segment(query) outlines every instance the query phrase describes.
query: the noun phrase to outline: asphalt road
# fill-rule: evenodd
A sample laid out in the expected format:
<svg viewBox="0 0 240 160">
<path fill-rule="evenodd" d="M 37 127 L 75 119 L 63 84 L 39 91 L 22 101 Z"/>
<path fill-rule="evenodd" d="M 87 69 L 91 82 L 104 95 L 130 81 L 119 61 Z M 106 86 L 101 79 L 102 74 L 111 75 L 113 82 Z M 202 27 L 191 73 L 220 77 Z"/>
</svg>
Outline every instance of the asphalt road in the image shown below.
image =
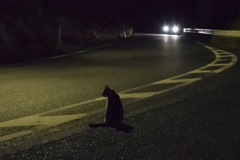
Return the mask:
<svg viewBox="0 0 240 160">
<path fill-rule="evenodd" d="M 1 93 L 0 91 L 2 117 L 0 117 L 0 123 L 2 138 L 0 149 L 2 159 L 236 159 L 239 155 L 239 133 L 240 129 L 239 118 L 239 63 L 228 65 L 218 73 L 214 73 L 215 68 L 199 70 L 199 68 L 208 65 L 216 59 L 212 51 L 196 42 L 180 36 L 148 36 L 138 35 L 107 47 L 69 56 L 25 64 L 5 67 L 0 68 Z M 99 99 L 102 90 L 106 84 L 113 88 L 122 95 L 125 112 L 124 122 L 134 127 L 134 130 L 129 133 L 121 132 L 111 128 L 102 128 L 92 129 L 87 126 L 87 122 L 102 121 L 105 99 Z M 239 56 L 238 49 L 234 49 L 212 44 L 206 44 L 213 47 L 212 50 L 221 49 L 220 53 L 224 56 L 231 54 Z M 229 57 L 223 62 L 228 64 Z M 183 76 L 171 79 L 179 75 Z"/>
</svg>

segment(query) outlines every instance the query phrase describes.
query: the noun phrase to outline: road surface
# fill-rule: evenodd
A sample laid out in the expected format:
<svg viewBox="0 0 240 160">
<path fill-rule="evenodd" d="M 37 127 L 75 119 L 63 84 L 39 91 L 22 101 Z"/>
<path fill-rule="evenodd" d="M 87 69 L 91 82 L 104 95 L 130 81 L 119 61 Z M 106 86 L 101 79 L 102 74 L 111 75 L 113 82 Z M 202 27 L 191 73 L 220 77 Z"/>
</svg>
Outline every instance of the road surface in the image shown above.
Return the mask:
<svg viewBox="0 0 240 160">
<path fill-rule="evenodd" d="M 225 48 L 211 44 L 202 44 L 181 36 L 153 35 L 138 35 L 109 46 L 85 52 L 78 53 L 67 56 L 18 65 L 0 67 L 1 90 L 0 94 L 2 115 L 0 118 L 1 140 L 0 154 L 3 159 L 192 159 L 234 159 L 238 156 L 239 124 L 239 92 L 237 86 L 239 86 L 238 77 L 238 49 Z M 101 92 L 106 84 L 113 88 L 119 93 L 124 105 L 125 113 L 124 122 L 134 127 L 134 130 L 129 133 L 120 132 L 110 128 L 101 128 L 93 129 L 88 127 L 88 122 L 98 122 L 103 120 L 105 101 L 101 96 Z"/>
</svg>

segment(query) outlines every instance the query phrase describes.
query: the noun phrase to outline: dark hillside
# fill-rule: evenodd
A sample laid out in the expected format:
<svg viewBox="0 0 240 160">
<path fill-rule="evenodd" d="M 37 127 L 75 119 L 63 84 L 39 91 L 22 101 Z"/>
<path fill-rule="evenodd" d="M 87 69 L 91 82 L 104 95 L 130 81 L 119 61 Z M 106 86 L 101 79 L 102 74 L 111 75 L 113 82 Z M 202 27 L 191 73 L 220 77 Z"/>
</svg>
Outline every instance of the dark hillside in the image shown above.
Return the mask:
<svg viewBox="0 0 240 160">
<path fill-rule="evenodd" d="M 97 45 L 115 40 L 119 37 L 129 36 L 132 31 L 128 17 L 125 16 L 122 11 L 124 4 L 116 0 L 103 0 L 99 1 L 95 0 L 48 0 L 50 1 L 42 0 L 1 0 L 0 5 L 0 64 L 5 64 L 19 62 L 48 57 L 68 52 L 74 49 L 80 49 Z"/>
</svg>

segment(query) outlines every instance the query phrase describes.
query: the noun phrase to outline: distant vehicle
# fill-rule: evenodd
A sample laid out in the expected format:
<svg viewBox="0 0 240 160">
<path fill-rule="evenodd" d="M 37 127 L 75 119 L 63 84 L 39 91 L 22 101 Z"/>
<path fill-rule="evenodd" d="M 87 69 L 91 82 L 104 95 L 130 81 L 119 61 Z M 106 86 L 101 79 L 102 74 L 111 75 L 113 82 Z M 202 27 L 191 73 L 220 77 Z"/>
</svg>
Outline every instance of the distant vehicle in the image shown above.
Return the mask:
<svg viewBox="0 0 240 160">
<path fill-rule="evenodd" d="M 165 25 L 163 28 L 163 33 L 168 34 L 180 34 L 180 30 L 178 26 L 175 25 L 170 27 L 170 26 Z"/>
</svg>

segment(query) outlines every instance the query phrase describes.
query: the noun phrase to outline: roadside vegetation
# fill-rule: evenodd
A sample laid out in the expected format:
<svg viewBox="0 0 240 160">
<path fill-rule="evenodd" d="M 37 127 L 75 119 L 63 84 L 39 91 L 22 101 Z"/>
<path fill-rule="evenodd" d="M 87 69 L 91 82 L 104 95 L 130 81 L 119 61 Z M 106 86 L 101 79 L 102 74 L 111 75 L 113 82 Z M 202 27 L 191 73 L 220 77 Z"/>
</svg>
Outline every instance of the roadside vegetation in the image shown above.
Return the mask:
<svg viewBox="0 0 240 160">
<path fill-rule="evenodd" d="M 0 65 L 26 61 L 53 56 L 73 51 L 96 46 L 106 43 L 112 42 L 122 37 L 129 37 L 132 33 L 132 29 L 129 17 L 123 12 L 124 8 L 124 3 L 114 0 L 105 0 L 101 1 L 95 0 L 48 0 L 1 0 L 0 5 Z"/>
</svg>

